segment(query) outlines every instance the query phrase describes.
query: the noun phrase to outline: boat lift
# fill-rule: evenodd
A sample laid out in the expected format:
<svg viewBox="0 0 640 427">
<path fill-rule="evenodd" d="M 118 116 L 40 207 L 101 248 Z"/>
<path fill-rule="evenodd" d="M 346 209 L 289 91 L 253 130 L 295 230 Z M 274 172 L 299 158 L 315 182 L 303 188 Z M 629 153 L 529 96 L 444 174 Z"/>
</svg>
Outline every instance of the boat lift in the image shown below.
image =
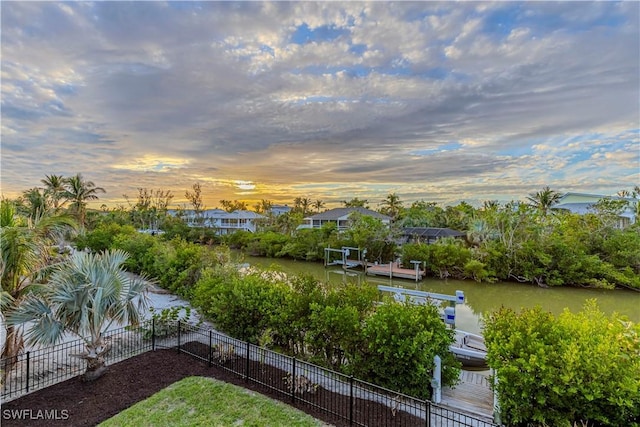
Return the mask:
<svg viewBox="0 0 640 427">
<path fill-rule="evenodd" d="M 356 267 L 366 267 L 366 258 L 365 258 L 367 251 L 366 249 L 361 250 L 360 248 L 343 246 L 341 249 L 327 248 L 324 249 L 324 265 L 325 267 L 333 265 L 342 265 L 344 269 Z M 341 253 L 341 258 L 330 262 L 330 257 L 331 253 Z M 353 251 L 353 253 L 357 254 L 357 259 L 351 259 L 349 258 Z"/>
<path fill-rule="evenodd" d="M 418 304 L 423 305 L 429 303 L 433 300 L 449 301 L 452 306 L 445 307 L 443 319 L 446 324 L 451 325 L 455 327 L 455 305 L 464 304 L 465 300 L 464 292 L 457 289 L 455 295 L 451 295 L 428 292 L 395 287 L 379 285 L 378 290 L 385 292 L 392 292 L 395 300 L 401 302 L 409 301 L 414 304 Z"/>
</svg>

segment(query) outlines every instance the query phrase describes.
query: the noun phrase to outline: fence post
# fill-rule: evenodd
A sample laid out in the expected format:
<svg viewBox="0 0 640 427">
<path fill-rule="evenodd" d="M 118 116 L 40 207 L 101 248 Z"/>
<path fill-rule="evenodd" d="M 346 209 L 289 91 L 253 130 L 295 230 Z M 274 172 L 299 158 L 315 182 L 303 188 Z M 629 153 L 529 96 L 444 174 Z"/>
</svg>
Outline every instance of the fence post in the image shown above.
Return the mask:
<svg viewBox="0 0 640 427">
<path fill-rule="evenodd" d="M 30 368 L 30 351 L 27 351 L 26 356 L 26 391 L 28 394 L 29 390 L 29 386 Z"/>
<path fill-rule="evenodd" d="M 442 381 L 441 377 L 442 365 L 442 361 L 439 355 L 434 355 L 434 369 L 433 376 L 431 384 L 433 391 L 432 399 L 434 403 L 439 404 L 441 403 Z"/>
<path fill-rule="evenodd" d="M 292 373 L 290 384 L 291 398 L 293 403 L 294 401 L 295 403 L 295 399 L 296 371 L 296 360 L 297 360 L 294 356 L 293 360 Z"/>
<path fill-rule="evenodd" d="M 213 353 L 212 344 L 212 331 L 210 328 L 209 333 L 209 343 L 208 362 L 208 366 L 211 367 L 212 365 L 212 351 Z"/>
<path fill-rule="evenodd" d="M 351 374 L 351 376 L 349 376 L 350 392 L 349 415 L 349 426 L 353 425 L 354 402 L 354 395 L 353 391 L 354 383 L 354 378 Z"/>
<path fill-rule="evenodd" d="M 155 328 L 155 318 L 152 318 L 152 351 L 155 351 L 156 347 L 156 343 Z"/>
<path fill-rule="evenodd" d="M 426 418 L 425 425 L 426 427 L 430 427 L 431 423 L 431 402 L 427 400 L 425 402 L 425 420 Z"/>
<path fill-rule="evenodd" d="M 246 352 L 245 371 L 245 381 L 249 381 L 250 371 L 250 344 L 247 340 L 246 345 Z"/>
<path fill-rule="evenodd" d="M 177 337 L 177 349 L 179 353 L 180 351 L 180 342 L 181 328 L 181 324 L 180 320 L 178 320 Z"/>
</svg>

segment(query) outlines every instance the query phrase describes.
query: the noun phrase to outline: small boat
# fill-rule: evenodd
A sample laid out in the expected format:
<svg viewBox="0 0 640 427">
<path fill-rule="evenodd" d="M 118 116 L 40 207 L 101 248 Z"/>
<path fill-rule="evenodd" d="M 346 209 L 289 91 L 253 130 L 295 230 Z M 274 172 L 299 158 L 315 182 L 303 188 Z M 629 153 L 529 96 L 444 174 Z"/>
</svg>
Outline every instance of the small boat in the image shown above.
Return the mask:
<svg viewBox="0 0 640 427">
<path fill-rule="evenodd" d="M 487 351 L 484 339 L 482 336 L 456 329 L 455 332 L 455 343 L 450 346 L 451 351 L 464 367 L 473 368 L 487 368 L 488 366 L 486 361 Z"/>
</svg>

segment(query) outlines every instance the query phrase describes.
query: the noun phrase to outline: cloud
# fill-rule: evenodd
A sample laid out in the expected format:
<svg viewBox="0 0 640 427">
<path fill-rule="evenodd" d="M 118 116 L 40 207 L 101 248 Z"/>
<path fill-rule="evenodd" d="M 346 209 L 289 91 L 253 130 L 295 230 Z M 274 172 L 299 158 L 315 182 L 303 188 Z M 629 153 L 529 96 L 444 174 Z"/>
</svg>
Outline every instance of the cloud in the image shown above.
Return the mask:
<svg viewBox="0 0 640 427">
<path fill-rule="evenodd" d="M 207 183 L 211 201 L 249 196 L 287 201 L 311 189 L 334 201 L 369 192 L 371 200 L 394 188 L 409 198 L 482 198 L 477 191 L 504 198 L 523 197 L 535 184 L 570 189 L 582 182 L 585 191 L 615 192 L 620 184 L 632 184 L 637 158 L 624 152 L 638 152 L 639 82 L 639 3 L 387 2 L 96 2 L 10 2 L 2 4 L 2 192 L 11 196 L 38 183 L 45 173 L 86 174 L 115 198 L 138 187 L 170 187 L 178 195 L 197 181 Z"/>
</svg>

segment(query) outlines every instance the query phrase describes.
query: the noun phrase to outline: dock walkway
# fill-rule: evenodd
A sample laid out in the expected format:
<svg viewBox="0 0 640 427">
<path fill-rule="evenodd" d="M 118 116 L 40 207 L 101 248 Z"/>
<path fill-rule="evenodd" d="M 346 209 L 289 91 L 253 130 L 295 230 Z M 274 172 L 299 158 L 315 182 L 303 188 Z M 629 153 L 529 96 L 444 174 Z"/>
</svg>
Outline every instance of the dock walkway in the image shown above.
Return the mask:
<svg viewBox="0 0 640 427">
<path fill-rule="evenodd" d="M 371 265 L 367 267 L 366 272 L 367 274 L 374 275 L 390 277 L 395 278 L 400 278 L 416 280 L 422 280 L 423 276 L 425 275 L 425 271 L 421 270 L 402 268 L 399 264 L 395 263 L 385 264 Z"/>
<path fill-rule="evenodd" d="M 446 387 L 442 389 L 442 398 L 441 405 L 467 412 L 476 416 L 480 416 L 489 420 L 493 420 L 493 392 L 490 386 L 489 371 L 468 371 L 462 370 L 460 377 L 460 383 L 453 388 Z"/>
</svg>

